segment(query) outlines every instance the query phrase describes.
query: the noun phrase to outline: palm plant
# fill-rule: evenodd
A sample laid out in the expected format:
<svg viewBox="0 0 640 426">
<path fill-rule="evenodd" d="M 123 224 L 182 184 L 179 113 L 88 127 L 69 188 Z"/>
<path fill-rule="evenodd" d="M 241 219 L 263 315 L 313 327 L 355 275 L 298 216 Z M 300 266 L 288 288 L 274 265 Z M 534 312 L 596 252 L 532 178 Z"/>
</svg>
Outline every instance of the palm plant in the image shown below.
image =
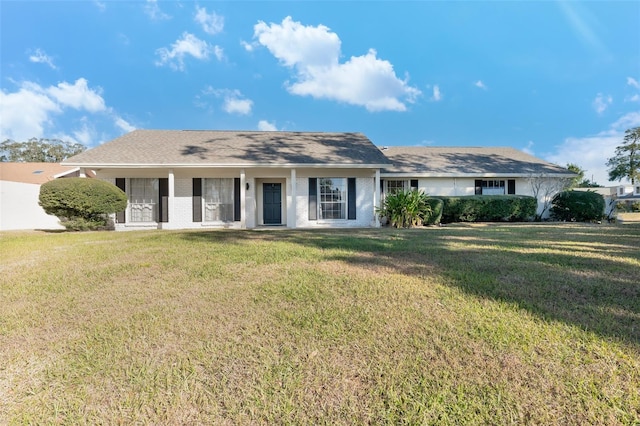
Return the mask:
<svg viewBox="0 0 640 426">
<path fill-rule="evenodd" d="M 428 221 L 432 213 L 432 209 L 428 202 L 428 197 L 424 192 L 417 190 L 405 190 L 403 191 L 397 191 L 386 195 L 381 207 L 377 209 L 377 214 L 382 218 L 386 218 L 390 225 L 397 228 L 408 228 L 421 226 Z"/>
</svg>

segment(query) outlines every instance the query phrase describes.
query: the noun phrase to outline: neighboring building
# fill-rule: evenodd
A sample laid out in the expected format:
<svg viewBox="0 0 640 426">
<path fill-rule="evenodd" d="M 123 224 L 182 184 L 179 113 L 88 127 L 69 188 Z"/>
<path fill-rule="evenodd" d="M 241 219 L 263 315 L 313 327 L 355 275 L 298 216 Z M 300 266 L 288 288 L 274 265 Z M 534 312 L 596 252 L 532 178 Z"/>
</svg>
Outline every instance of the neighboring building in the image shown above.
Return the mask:
<svg viewBox="0 0 640 426">
<path fill-rule="evenodd" d="M 621 185 L 614 187 L 615 191 L 616 199 L 618 203 L 629 203 L 636 202 L 640 201 L 640 183 L 636 183 L 635 185 Z"/>
<path fill-rule="evenodd" d="M 138 130 L 65 160 L 64 164 L 95 172 L 98 178 L 112 181 L 129 195 L 129 204 L 126 211 L 116 215 L 116 230 L 153 228 L 174 229 L 216 227 L 252 228 L 275 225 L 297 228 L 332 227 L 379 227 L 375 209 L 384 193 L 394 189 L 416 187 L 431 195 L 513 194 L 532 195 L 529 179 L 542 176 L 555 182 L 574 177 L 570 171 L 511 148 L 390 148 L 379 150 L 365 135 L 354 133 L 188 131 Z"/>
<path fill-rule="evenodd" d="M 38 203 L 39 193 L 41 185 L 51 180 L 62 177 L 75 177 L 80 176 L 80 167 L 67 166 L 56 163 L 26 163 L 0 162 L 0 230 L 60 229 L 64 229 L 57 217 L 45 213 Z"/>
</svg>

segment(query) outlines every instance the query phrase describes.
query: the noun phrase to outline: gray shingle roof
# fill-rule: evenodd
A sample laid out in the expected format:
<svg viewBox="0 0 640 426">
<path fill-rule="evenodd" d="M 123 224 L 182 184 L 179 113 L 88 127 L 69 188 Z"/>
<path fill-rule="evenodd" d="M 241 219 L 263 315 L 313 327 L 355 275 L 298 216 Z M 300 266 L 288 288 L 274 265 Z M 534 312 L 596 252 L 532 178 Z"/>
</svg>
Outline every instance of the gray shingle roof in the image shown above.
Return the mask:
<svg viewBox="0 0 640 426">
<path fill-rule="evenodd" d="M 545 161 L 516 149 L 505 147 L 388 147 L 382 151 L 394 164 L 384 168 L 380 173 L 395 174 L 411 174 L 425 176 L 500 175 L 522 176 L 534 174 L 561 175 L 573 176 L 572 172 L 562 167 Z"/>
<path fill-rule="evenodd" d="M 242 166 L 282 166 L 286 165 L 372 167 L 377 167 L 389 164 L 388 160 L 367 137 L 359 133 L 266 132 L 236 131 L 147 130 L 137 130 L 67 159 L 63 164 L 87 167 L 114 166 L 217 166 L 221 167 Z"/>
</svg>

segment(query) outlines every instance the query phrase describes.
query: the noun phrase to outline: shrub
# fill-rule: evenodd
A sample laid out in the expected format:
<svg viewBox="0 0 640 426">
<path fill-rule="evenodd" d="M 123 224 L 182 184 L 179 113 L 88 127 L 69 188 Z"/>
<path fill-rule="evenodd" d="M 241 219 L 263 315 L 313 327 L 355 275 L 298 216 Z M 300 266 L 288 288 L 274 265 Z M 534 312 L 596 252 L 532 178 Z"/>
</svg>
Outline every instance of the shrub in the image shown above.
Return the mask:
<svg viewBox="0 0 640 426">
<path fill-rule="evenodd" d="M 381 218 L 386 218 L 391 226 L 398 228 L 407 228 L 421 226 L 429 221 L 432 211 L 431 205 L 427 202 L 428 198 L 424 192 L 416 190 L 410 190 L 406 191 L 399 191 L 386 195 L 382 207 L 376 211 Z"/>
<path fill-rule="evenodd" d="M 98 179 L 80 178 L 61 178 L 43 184 L 40 189 L 39 203 L 48 214 L 54 215 L 61 219 L 61 223 L 69 230 L 77 230 L 98 229 L 106 226 L 108 221 L 108 214 L 114 213 L 125 210 L 127 205 L 127 197 L 125 193 L 114 185 Z"/>
<path fill-rule="evenodd" d="M 593 191 L 564 191 L 555 195 L 552 200 L 551 217 L 558 220 L 583 222 L 598 221 L 603 218 L 605 204 L 603 196 Z"/>
<path fill-rule="evenodd" d="M 535 215 L 537 208 L 537 201 L 535 197 L 518 195 L 475 195 L 471 196 L 447 197 L 441 197 L 444 203 L 442 215 L 442 223 L 463 222 L 483 222 L 526 221 L 532 220 Z"/>
<path fill-rule="evenodd" d="M 444 202 L 440 199 L 436 198 L 428 198 L 426 203 L 430 206 L 431 212 L 428 218 L 425 223 L 425 225 L 433 225 L 440 224 L 442 218 Z"/>
</svg>

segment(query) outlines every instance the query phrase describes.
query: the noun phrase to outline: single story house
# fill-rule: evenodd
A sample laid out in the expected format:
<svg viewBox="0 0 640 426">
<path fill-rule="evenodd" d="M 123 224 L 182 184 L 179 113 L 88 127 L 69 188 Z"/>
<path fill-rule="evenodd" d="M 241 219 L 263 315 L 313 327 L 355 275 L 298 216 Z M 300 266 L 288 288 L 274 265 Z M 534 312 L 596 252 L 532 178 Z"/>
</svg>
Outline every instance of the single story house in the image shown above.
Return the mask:
<svg viewBox="0 0 640 426">
<path fill-rule="evenodd" d="M 503 148 L 378 148 L 361 133 L 137 130 L 68 159 L 63 164 L 94 172 L 98 178 L 109 180 L 126 192 L 129 198 L 127 210 L 116 215 L 116 230 L 153 228 L 172 229 L 219 227 L 252 228 L 264 226 L 285 226 L 291 228 L 341 227 L 375 227 L 380 225 L 375 211 L 385 193 L 398 188 L 421 188 L 430 195 L 503 194 L 532 194 L 526 180 L 533 175 L 544 175 L 552 179 L 565 179 L 575 176 L 567 170 L 513 149 Z"/>
<path fill-rule="evenodd" d="M 38 203 L 40 189 L 41 185 L 56 178 L 80 176 L 80 167 L 68 166 L 55 163 L 0 162 L 0 230 L 64 229 L 57 217 L 45 213 Z"/>
</svg>

